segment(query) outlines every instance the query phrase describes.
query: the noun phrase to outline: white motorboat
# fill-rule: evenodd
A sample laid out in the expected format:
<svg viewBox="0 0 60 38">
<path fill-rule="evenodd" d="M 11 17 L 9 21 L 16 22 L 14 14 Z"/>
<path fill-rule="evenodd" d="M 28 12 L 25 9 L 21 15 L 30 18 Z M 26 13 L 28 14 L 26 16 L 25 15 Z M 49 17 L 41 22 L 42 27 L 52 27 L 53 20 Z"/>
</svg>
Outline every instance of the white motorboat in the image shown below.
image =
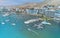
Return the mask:
<svg viewBox="0 0 60 38">
<path fill-rule="evenodd" d="M 33 19 L 23 22 L 26 24 L 32 23 L 43 19 L 37 18 L 39 19 Z"/>
<path fill-rule="evenodd" d="M 44 21 L 40 23 L 42 24 L 46 24 L 51 25 L 51 23 Z"/>
</svg>

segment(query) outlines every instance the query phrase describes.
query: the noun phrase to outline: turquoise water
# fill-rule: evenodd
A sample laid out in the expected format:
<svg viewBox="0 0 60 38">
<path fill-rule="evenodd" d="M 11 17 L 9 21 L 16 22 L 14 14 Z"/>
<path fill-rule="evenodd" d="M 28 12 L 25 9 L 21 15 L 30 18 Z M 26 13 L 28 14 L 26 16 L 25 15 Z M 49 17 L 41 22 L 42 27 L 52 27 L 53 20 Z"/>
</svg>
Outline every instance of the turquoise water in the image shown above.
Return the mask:
<svg viewBox="0 0 60 38">
<path fill-rule="evenodd" d="M 38 24 L 40 22 L 34 22 L 36 23 L 29 24 L 29 25 L 28 27 L 25 23 L 24 25 L 24 21 L 25 21 L 32 18 L 39 18 L 35 16 L 26 15 L 22 14 L 19 14 L 13 13 L 8 16 L 4 17 L 3 16 L 4 13 L 1 13 L 0 16 L 0 38 L 60 38 L 60 23 L 59 23 L 52 21 L 48 21 L 52 23 L 52 25 L 45 25 L 43 29 L 42 30 L 34 28 L 33 27 L 34 24 Z M 34 31 L 28 31 L 27 28 L 30 28 Z M 12 25 L 12 23 L 15 23 L 15 25 Z M 9 21 L 5 21 L 8 19 L 9 19 Z M 5 24 L 2 24 L 3 21 Z"/>
</svg>

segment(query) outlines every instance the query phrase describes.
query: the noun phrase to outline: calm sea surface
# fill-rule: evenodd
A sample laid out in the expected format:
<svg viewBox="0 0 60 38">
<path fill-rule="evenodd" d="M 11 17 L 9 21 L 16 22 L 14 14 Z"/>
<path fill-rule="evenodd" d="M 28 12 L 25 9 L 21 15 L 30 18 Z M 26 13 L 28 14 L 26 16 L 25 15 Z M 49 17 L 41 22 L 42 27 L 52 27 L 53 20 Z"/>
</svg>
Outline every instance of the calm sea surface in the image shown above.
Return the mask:
<svg viewBox="0 0 60 38">
<path fill-rule="evenodd" d="M 37 16 L 33 16 L 29 15 L 19 14 L 13 13 L 8 16 L 4 16 L 5 13 L 0 13 L 0 38 L 60 38 L 60 23 L 59 23 L 52 21 L 48 21 L 52 24 L 50 25 L 44 25 L 44 28 L 42 30 L 34 28 L 34 26 L 33 28 L 34 24 L 39 24 L 40 22 L 41 21 L 29 24 L 28 25 L 24 24 L 24 21 L 34 18 L 39 18 Z M 30 32 L 28 29 L 29 27 L 31 30 Z"/>
</svg>

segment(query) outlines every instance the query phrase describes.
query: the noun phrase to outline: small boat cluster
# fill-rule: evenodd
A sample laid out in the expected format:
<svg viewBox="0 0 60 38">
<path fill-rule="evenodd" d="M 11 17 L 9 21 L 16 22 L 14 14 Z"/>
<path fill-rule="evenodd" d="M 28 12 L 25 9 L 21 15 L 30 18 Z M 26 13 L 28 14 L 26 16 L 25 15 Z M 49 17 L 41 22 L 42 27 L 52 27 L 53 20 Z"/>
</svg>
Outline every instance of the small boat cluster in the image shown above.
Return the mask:
<svg viewBox="0 0 60 38">
<path fill-rule="evenodd" d="M 43 25 L 51 25 L 51 23 L 46 21 L 43 21 L 38 24 L 34 24 L 33 27 L 38 27 L 35 29 L 43 29 L 44 28 Z M 29 20 L 24 22 L 24 23 L 29 26 L 29 24 L 31 24 L 40 20 L 41 19 L 33 19 Z"/>
</svg>

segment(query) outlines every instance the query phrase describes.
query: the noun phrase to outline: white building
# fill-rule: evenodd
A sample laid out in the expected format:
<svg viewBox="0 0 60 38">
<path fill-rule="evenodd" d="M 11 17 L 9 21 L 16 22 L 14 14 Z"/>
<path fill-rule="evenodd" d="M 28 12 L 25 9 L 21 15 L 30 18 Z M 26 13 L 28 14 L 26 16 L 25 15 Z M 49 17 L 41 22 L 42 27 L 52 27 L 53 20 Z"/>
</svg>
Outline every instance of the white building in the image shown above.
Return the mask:
<svg viewBox="0 0 60 38">
<path fill-rule="evenodd" d="M 60 21 L 60 14 L 59 13 L 55 13 L 54 21 L 55 20 Z"/>
<path fill-rule="evenodd" d="M 46 11 L 45 14 L 47 17 L 54 17 L 55 13 L 55 11 Z"/>
<path fill-rule="evenodd" d="M 37 14 L 38 10 L 36 9 L 26 9 L 28 15 L 29 14 Z"/>
</svg>

